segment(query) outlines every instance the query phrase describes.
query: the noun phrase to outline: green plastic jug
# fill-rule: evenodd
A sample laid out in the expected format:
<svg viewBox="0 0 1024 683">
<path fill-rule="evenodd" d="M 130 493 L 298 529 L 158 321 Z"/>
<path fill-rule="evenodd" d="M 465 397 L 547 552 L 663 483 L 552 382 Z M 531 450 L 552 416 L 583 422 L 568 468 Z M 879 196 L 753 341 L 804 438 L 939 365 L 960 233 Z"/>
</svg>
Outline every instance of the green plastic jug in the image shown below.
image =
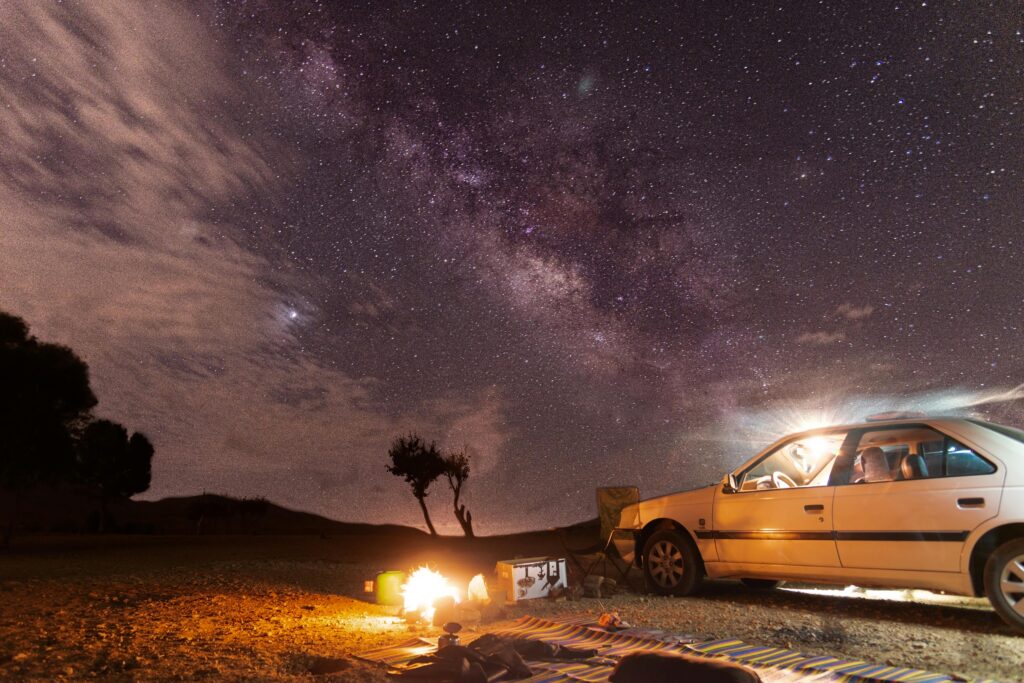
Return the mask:
<svg viewBox="0 0 1024 683">
<path fill-rule="evenodd" d="M 401 571 L 393 570 L 379 573 L 376 577 L 375 583 L 376 591 L 376 603 L 383 605 L 401 605 L 404 603 L 401 588 L 405 580 L 405 573 Z"/>
</svg>

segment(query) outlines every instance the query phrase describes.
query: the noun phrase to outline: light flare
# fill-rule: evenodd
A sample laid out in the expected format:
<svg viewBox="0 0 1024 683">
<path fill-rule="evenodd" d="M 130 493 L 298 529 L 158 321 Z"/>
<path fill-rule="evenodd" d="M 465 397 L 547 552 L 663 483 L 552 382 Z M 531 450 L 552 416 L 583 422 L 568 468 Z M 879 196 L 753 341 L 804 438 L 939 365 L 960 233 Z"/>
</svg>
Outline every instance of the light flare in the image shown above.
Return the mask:
<svg viewBox="0 0 1024 683">
<path fill-rule="evenodd" d="M 426 567 L 420 567 L 411 574 L 402 589 L 405 613 L 418 612 L 425 621 L 432 621 L 435 610 L 434 603 L 442 597 L 450 597 L 457 603 L 461 601 L 457 590 L 443 575 Z"/>
<path fill-rule="evenodd" d="M 1024 400 L 1024 383 L 1010 388 L 994 388 L 983 390 L 952 389 L 945 391 L 900 395 L 885 395 L 843 394 L 839 392 L 819 392 L 815 398 L 802 401 L 776 401 L 762 408 L 736 410 L 727 415 L 728 433 L 714 440 L 719 441 L 745 441 L 751 444 L 767 444 L 783 436 L 830 426 L 863 422 L 869 416 L 890 411 L 905 412 L 920 412 L 930 416 L 946 415 L 986 417 L 978 412 L 981 407 Z"/>
</svg>

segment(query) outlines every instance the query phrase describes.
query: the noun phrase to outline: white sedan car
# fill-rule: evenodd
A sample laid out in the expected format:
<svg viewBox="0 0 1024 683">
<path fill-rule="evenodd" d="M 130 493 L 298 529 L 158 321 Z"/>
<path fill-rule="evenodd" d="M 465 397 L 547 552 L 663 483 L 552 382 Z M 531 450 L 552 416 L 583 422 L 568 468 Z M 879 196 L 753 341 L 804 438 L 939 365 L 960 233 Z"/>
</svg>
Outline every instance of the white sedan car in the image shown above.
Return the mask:
<svg viewBox="0 0 1024 683">
<path fill-rule="evenodd" d="M 973 419 L 912 417 L 817 429 L 788 436 L 773 444 L 713 486 L 646 500 L 622 511 L 618 543 L 627 541 L 644 570 L 650 586 L 662 594 L 687 595 L 696 590 L 703 578 L 738 578 L 751 587 L 771 588 L 782 580 L 913 588 L 975 596 L 986 595 L 997 612 L 1013 627 L 1024 632 L 1024 431 Z"/>
</svg>

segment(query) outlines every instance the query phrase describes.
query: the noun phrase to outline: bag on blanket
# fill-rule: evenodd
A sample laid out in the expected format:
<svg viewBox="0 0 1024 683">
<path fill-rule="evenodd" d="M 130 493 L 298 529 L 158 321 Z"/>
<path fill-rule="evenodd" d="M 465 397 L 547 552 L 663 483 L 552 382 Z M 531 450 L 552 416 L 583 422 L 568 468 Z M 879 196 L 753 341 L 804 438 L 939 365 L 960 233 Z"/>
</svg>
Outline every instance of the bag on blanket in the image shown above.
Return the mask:
<svg viewBox="0 0 1024 683">
<path fill-rule="evenodd" d="M 400 679 L 449 683 L 483 683 L 524 679 L 534 675 L 523 658 L 535 660 L 580 660 L 595 656 L 597 651 L 571 648 L 534 639 L 501 637 L 491 634 L 485 634 L 467 646 L 455 645 L 442 648 L 436 652 L 418 657 L 411 661 L 409 667 L 397 674 Z"/>
<path fill-rule="evenodd" d="M 688 683 L 761 683 L 761 679 L 755 671 L 744 666 L 720 660 L 687 656 L 637 652 L 626 655 L 619 663 L 609 678 L 613 683 L 673 683 L 684 680 Z"/>
</svg>

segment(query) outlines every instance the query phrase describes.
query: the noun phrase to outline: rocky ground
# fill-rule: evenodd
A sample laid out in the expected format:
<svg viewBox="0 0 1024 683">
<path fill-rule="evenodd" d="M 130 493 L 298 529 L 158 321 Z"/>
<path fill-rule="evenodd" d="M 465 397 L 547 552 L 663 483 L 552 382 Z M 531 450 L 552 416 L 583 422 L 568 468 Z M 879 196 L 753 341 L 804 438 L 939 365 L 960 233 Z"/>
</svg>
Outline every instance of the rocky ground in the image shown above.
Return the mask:
<svg viewBox="0 0 1024 683">
<path fill-rule="evenodd" d="M 352 653 L 436 631 L 412 628 L 385 608 L 371 604 L 363 593 L 363 580 L 386 568 L 408 568 L 427 560 L 461 582 L 513 549 L 485 541 L 476 548 L 422 545 L 409 550 L 373 538 L 257 537 L 39 539 L 0 559 L 0 674 L 5 680 L 103 679 L 108 680 L 289 680 L 328 675 L 345 680 L 387 680 L 381 671 L 351 658 Z M 1020 680 L 1024 665 L 1024 637 L 1014 636 L 981 601 L 896 592 L 852 596 L 812 589 L 753 592 L 737 584 L 709 585 L 698 598 L 672 599 L 633 594 L 571 602 L 534 601 L 491 613 L 477 629 L 495 628 L 525 614 L 553 617 L 616 611 L 633 625 L 706 637 L 737 637 L 750 642 L 976 677 Z M 527 552 L 553 548 L 517 539 Z"/>
</svg>

